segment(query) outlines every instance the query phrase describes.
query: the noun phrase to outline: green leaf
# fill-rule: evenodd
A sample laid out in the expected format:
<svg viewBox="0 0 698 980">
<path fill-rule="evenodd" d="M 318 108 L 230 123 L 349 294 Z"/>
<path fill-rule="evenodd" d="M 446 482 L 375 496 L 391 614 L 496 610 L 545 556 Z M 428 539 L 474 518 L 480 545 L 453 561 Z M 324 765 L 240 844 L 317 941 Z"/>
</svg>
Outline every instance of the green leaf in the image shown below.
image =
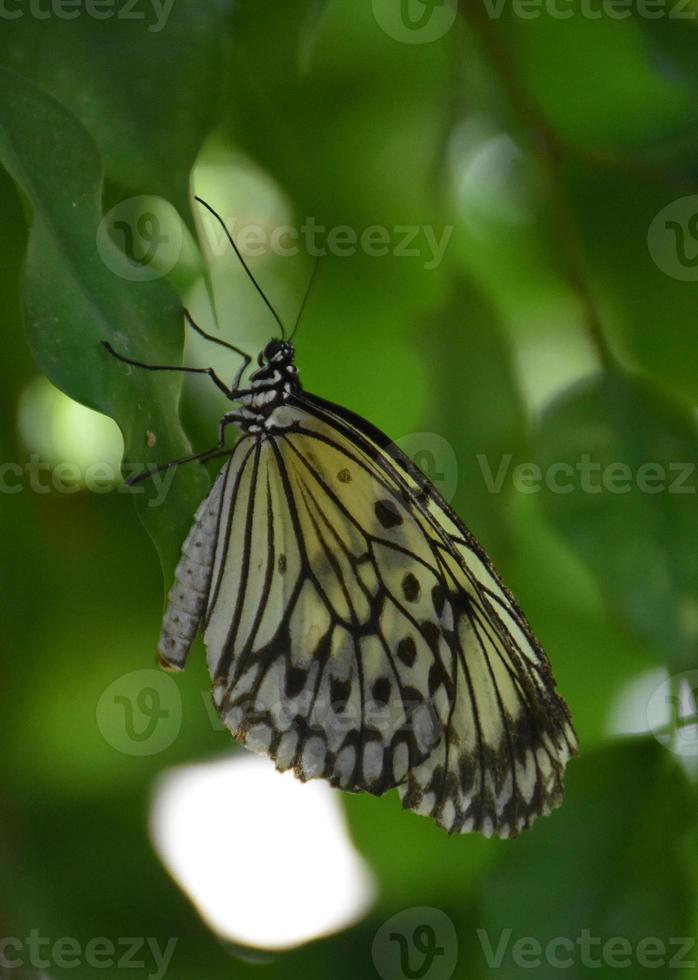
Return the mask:
<svg viewBox="0 0 698 980">
<path fill-rule="evenodd" d="M 651 739 L 640 739 L 600 749 L 572 763 L 568 771 L 566 799 L 561 809 L 511 845 L 503 864 L 489 875 L 482 890 L 482 957 L 495 953 L 502 942 L 502 961 L 495 974 L 505 980 L 530 974 L 540 980 L 567 974 L 575 977 L 589 974 L 602 979 L 619 976 L 620 961 L 629 958 L 629 975 L 637 976 L 652 964 L 653 976 L 668 977 L 678 975 L 669 965 L 678 948 L 670 940 L 691 934 L 690 901 L 692 878 L 686 852 L 694 822 L 695 800 L 683 773 L 673 757 Z M 652 953 L 651 936 L 664 946 L 664 954 Z M 621 936 L 626 944 L 612 943 Z"/>
<path fill-rule="evenodd" d="M 96 142 L 103 159 L 106 176 L 120 186 L 139 193 L 160 195 L 173 203 L 192 229 L 189 204 L 189 174 L 200 147 L 216 116 L 221 62 L 220 20 L 213 4 L 206 0 L 190 5 L 165 1 L 162 5 L 130 4 L 130 14 L 90 16 L 88 11 L 75 11 L 70 20 L 55 15 L 42 18 L 27 16 L 4 21 L 0 48 L 0 63 L 29 78 L 77 116 Z"/>
<path fill-rule="evenodd" d="M 289 0 L 284 4 L 242 4 L 238 10 L 222 117 L 234 140 L 274 175 L 306 215 L 313 215 L 321 225 L 348 224 L 357 229 L 376 223 L 403 224 L 434 220 L 433 194 L 439 190 L 434 177 L 448 118 L 450 81 L 444 50 L 452 51 L 452 35 L 427 45 L 399 44 L 379 27 L 370 4 L 329 3 L 322 14 L 321 33 L 313 52 L 312 74 L 301 74 L 297 52 L 307 46 L 308 18 L 314 15 L 306 0 Z M 264 63 L 263 73 L 255 68 Z"/>
<path fill-rule="evenodd" d="M 304 22 L 299 42 L 299 69 L 302 74 L 307 74 L 311 71 L 314 52 L 323 24 L 325 14 L 331 0 L 309 0 Z"/>
<path fill-rule="evenodd" d="M 694 0 L 686 4 L 676 3 L 675 11 L 684 15 L 649 19 L 640 17 L 636 21 L 645 33 L 649 48 L 656 61 L 661 67 L 664 74 L 674 78 L 679 77 L 687 87 L 695 88 L 698 80 L 696 73 L 698 66 L 698 25 L 696 21 L 698 10 Z"/>
<path fill-rule="evenodd" d="M 536 451 L 544 481 L 543 503 L 549 518 L 595 574 L 604 595 L 633 631 L 647 640 L 677 669 L 695 665 L 698 652 L 698 553 L 698 517 L 695 464 L 698 457 L 698 433 L 689 409 L 661 392 L 648 381 L 615 370 L 567 392 L 545 413 Z"/>
<path fill-rule="evenodd" d="M 552 128 L 561 136 L 583 146 L 601 148 L 642 148 L 670 137 L 678 126 L 692 124 L 693 106 L 687 91 L 668 74 L 654 70 L 639 18 L 633 18 L 629 4 L 619 16 L 608 15 L 608 5 L 601 0 L 577 0 L 566 5 L 566 16 L 558 16 L 558 9 L 542 4 L 529 16 L 516 16 L 516 8 L 507 4 L 502 22 L 510 37 L 509 50 L 527 89 L 544 112 Z"/>
<path fill-rule="evenodd" d="M 583 243 L 593 289 L 605 315 L 613 346 L 626 365 L 639 367 L 693 402 L 698 401 L 698 362 L 693 341 L 695 322 L 694 283 L 684 279 L 691 262 L 681 258 L 682 236 L 666 229 L 666 220 L 680 220 L 689 259 L 695 254 L 695 244 L 690 230 L 698 199 L 678 176 L 690 157 L 690 148 L 681 148 L 670 165 L 635 164 L 626 161 L 571 164 L 564 169 Z"/>
<path fill-rule="evenodd" d="M 508 473 L 520 460 L 528 443 L 525 411 L 514 373 L 511 355 L 494 313 L 480 293 L 460 277 L 454 284 L 441 311 L 426 318 L 419 335 L 433 370 L 428 425 L 446 439 L 454 455 L 457 489 L 451 502 L 466 524 L 494 556 L 504 557 L 508 543 L 506 481 L 498 482 L 498 473 Z M 454 331 L 453 323 L 464 321 L 461 330 Z"/>
<path fill-rule="evenodd" d="M 32 215 L 22 286 L 26 332 L 37 364 L 59 388 L 76 400 L 116 419 L 125 438 L 125 460 L 140 467 L 185 456 L 190 448 L 179 423 L 177 410 L 181 381 L 177 373 L 152 373 L 120 365 L 99 346 L 107 339 L 123 354 L 154 364 L 178 364 L 183 340 L 181 306 L 176 295 L 163 280 L 135 281 L 120 277 L 114 270 L 124 269 L 124 258 L 107 239 L 99 252 L 96 240 L 101 217 L 102 173 L 97 149 L 78 121 L 65 109 L 18 75 L 0 68 L 0 160 L 26 196 Z M 197 500 L 204 495 L 206 478 L 198 466 L 180 467 L 164 502 L 152 480 L 145 484 L 136 498 L 140 514 L 158 548 L 168 581 Z"/>
</svg>

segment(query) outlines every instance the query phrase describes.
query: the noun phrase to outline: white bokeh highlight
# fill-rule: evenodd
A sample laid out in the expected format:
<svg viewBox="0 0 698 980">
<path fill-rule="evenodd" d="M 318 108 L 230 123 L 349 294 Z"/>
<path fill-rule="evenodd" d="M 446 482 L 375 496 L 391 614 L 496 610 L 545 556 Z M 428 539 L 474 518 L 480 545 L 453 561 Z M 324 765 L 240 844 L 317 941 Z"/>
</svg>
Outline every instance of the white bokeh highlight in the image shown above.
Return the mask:
<svg viewBox="0 0 698 980">
<path fill-rule="evenodd" d="M 363 917 L 372 905 L 376 890 L 374 876 L 351 842 L 337 792 L 322 782 L 301 783 L 290 773 L 279 774 L 269 759 L 246 754 L 212 762 L 177 768 L 159 778 L 151 808 L 151 839 L 162 862 L 208 924 L 220 937 L 244 946 L 268 951 L 290 948 L 350 926 Z"/>
</svg>

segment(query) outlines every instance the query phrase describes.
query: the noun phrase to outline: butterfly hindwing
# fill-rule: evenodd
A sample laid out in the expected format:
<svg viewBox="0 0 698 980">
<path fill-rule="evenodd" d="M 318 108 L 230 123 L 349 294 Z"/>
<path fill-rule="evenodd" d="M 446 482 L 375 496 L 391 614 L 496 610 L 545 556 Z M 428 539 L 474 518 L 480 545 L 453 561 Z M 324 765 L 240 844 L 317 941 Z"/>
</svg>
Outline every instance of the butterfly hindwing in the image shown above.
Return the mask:
<svg viewBox="0 0 698 980">
<path fill-rule="evenodd" d="M 450 679 L 450 712 L 443 736 L 428 760 L 411 770 L 400 791 L 404 805 L 431 816 L 450 832 L 475 829 L 504 836 L 519 833 L 537 817 L 561 803 L 563 770 L 568 759 L 578 748 L 567 708 L 556 692 L 549 664 L 513 597 L 501 582 L 485 553 L 427 480 L 383 434 L 353 414 L 314 397 L 308 399 L 319 416 L 330 420 L 352 449 L 380 471 L 384 481 L 406 500 L 415 526 L 421 528 L 440 576 L 439 592 L 443 606 L 438 626 L 452 653 Z"/>
</svg>

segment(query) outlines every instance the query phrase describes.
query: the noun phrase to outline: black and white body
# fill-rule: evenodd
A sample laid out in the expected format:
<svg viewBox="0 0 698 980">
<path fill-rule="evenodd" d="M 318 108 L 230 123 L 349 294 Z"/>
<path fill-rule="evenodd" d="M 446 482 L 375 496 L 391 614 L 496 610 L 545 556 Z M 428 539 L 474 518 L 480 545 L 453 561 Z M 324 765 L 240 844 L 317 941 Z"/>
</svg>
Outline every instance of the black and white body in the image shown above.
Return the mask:
<svg viewBox="0 0 698 980">
<path fill-rule="evenodd" d="M 279 770 L 292 769 L 300 779 L 323 778 L 341 789 L 379 794 L 397 786 L 404 806 L 431 817 L 449 832 L 479 831 L 487 835 L 514 836 L 562 802 L 564 768 L 578 748 L 568 709 L 556 690 L 550 666 L 515 599 L 502 583 L 485 553 L 424 475 L 380 431 L 354 413 L 302 391 L 290 342 L 270 341 L 247 387 L 229 391 L 237 407 L 223 418 L 222 429 L 234 423 L 240 433 L 185 542 L 163 624 L 158 653 L 164 666 L 181 670 L 197 633 L 203 630 L 216 708 L 234 737 L 250 749 L 273 757 Z"/>
</svg>

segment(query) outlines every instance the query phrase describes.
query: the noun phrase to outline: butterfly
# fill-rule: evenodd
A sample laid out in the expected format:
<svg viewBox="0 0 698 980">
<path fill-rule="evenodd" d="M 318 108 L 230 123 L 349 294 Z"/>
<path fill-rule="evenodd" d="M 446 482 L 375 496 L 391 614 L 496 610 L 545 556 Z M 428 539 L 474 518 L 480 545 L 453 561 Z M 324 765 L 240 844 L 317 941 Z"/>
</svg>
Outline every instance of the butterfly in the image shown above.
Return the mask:
<svg viewBox="0 0 698 980">
<path fill-rule="evenodd" d="M 243 355 L 244 364 L 228 388 L 210 369 L 188 369 L 210 375 L 236 407 L 222 418 L 218 449 L 207 454 L 227 457 L 185 540 L 161 629 L 158 654 L 164 667 L 181 671 L 198 632 L 203 631 L 217 712 L 236 740 L 304 780 L 320 778 L 343 790 L 380 795 L 396 787 L 404 807 L 432 818 L 449 833 L 480 832 L 487 836 L 514 837 L 562 802 L 565 764 L 579 749 L 568 707 L 557 692 L 550 665 L 522 612 L 480 545 L 424 474 L 376 427 L 353 412 L 303 390 L 290 340 L 272 339 L 262 352 L 246 387 L 240 381 L 251 358 L 233 345 L 204 333 L 187 315 L 191 326 L 204 336 Z M 225 430 L 233 424 L 240 433 L 232 449 L 224 449 Z M 270 309 L 274 311 L 239 254 L 244 267 Z"/>
</svg>

